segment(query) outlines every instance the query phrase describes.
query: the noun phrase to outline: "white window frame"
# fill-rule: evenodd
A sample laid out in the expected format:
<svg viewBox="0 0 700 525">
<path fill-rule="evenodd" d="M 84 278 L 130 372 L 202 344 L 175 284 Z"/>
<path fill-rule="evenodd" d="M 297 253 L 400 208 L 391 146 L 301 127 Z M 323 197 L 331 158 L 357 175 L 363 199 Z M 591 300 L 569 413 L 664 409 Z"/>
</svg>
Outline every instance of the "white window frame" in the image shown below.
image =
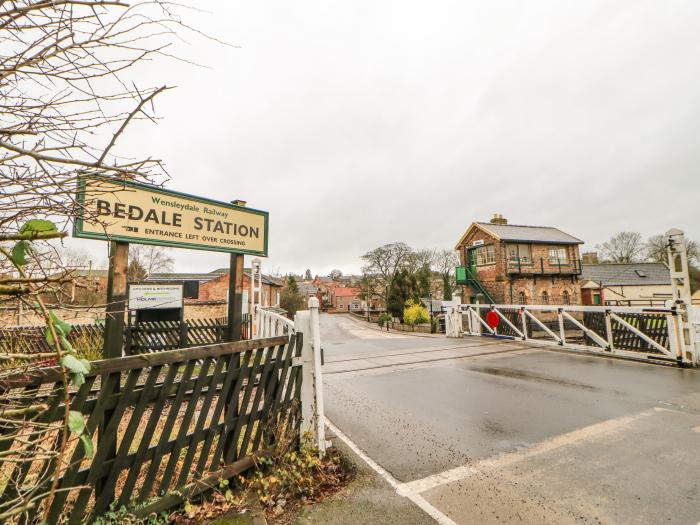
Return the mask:
<svg viewBox="0 0 700 525">
<path fill-rule="evenodd" d="M 516 264 L 520 261 L 520 264 L 532 264 L 532 247 L 530 244 L 522 243 L 508 243 L 506 246 L 508 255 L 508 259 L 510 263 Z M 515 254 L 510 253 L 513 248 L 515 250 Z"/>
<path fill-rule="evenodd" d="M 495 263 L 495 246 L 492 244 L 481 246 L 475 249 L 476 265 L 479 266 L 483 266 Z"/>
<path fill-rule="evenodd" d="M 549 264 L 569 264 L 568 249 L 565 247 L 550 247 L 548 251 L 549 253 Z"/>
</svg>

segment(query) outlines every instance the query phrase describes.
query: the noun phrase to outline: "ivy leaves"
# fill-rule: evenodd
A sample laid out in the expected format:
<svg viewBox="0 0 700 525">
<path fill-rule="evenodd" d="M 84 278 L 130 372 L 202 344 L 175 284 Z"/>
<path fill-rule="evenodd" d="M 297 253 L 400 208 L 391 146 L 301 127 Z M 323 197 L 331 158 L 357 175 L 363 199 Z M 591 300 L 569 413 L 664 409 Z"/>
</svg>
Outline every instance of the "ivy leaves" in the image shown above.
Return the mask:
<svg viewBox="0 0 700 525">
<path fill-rule="evenodd" d="M 20 235 L 26 236 L 26 239 L 19 240 L 14 246 L 11 251 L 11 261 L 15 267 L 20 268 L 27 264 L 27 255 L 31 254 L 32 250 L 30 240 L 39 236 L 45 237 L 49 237 L 54 234 L 58 235 L 58 230 L 55 224 L 50 221 L 42 219 L 33 219 L 26 222 L 19 230 Z"/>
<path fill-rule="evenodd" d="M 46 321 L 45 340 L 56 352 L 61 367 L 65 370 L 68 380 L 65 386 L 66 400 L 66 410 L 70 404 L 68 390 L 69 385 L 79 389 L 85 382 L 85 378 L 91 369 L 89 361 L 78 357 L 68 337 L 73 328 L 71 324 L 63 320 L 54 311 L 47 311 L 39 295 L 38 301 Z M 63 236 L 52 221 L 41 219 L 33 219 L 26 222 L 20 229 L 19 234 L 11 238 L 19 239 L 9 252 L 3 249 L 2 253 L 6 256 L 19 272 L 22 278 L 28 277 L 23 269 L 28 262 L 28 256 L 35 254 L 31 240 L 57 238 Z M 90 432 L 86 432 L 86 425 L 83 414 L 77 411 L 69 411 L 66 415 L 66 431 L 71 433 L 78 437 L 82 443 L 86 456 L 92 457 L 94 450 Z"/>
<path fill-rule="evenodd" d="M 68 371 L 70 378 L 70 384 L 77 388 L 84 384 L 86 375 L 91 371 L 90 363 L 86 359 L 78 358 L 73 347 L 68 340 L 68 336 L 73 327 L 68 323 L 57 316 L 52 310 L 48 317 L 45 335 L 47 343 L 63 354 L 59 364 Z M 90 435 L 85 433 L 85 422 L 83 416 L 80 412 L 70 411 L 68 425 L 70 432 L 78 436 L 83 444 L 86 456 L 92 457 L 94 449 Z"/>
<path fill-rule="evenodd" d="M 26 265 L 27 261 L 26 257 L 31 249 L 29 242 L 25 240 L 21 240 L 16 243 L 12 249 L 10 258 L 12 263 L 17 267 L 21 267 Z"/>
<path fill-rule="evenodd" d="M 94 450 L 93 444 L 91 438 L 88 434 L 85 434 L 86 426 L 84 418 L 82 413 L 77 411 L 69 411 L 68 425 L 69 429 L 73 434 L 77 435 L 83 444 L 86 456 L 91 458 L 93 456 Z"/>
<path fill-rule="evenodd" d="M 58 233 L 58 229 L 54 223 L 50 221 L 41 219 L 33 219 L 26 222 L 21 228 L 19 232 L 21 234 L 28 234 L 32 235 Z"/>
</svg>

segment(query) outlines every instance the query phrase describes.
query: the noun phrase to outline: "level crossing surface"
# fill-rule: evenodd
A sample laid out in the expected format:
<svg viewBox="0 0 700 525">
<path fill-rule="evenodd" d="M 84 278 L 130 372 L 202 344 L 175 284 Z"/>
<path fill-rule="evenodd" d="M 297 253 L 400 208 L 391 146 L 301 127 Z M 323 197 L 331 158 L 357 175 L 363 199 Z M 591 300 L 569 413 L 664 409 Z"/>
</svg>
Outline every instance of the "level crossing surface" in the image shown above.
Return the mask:
<svg viewBox="0 0 700 525">
<path fill-rule="evenodd" d="M 321 332 L 325 357 L 324 378 L 326 413 L 330 425 L 378 468 L 399 493 L 408 496 L 440 523 L 530 523 L 699 524 L 700 515 L 700 373 L 696 370 L 556 351 L 517 341 L 506 341 L 485 337 L 452 338 L 382 332 L 345 315 L 321 316 Z"/>
</svg>

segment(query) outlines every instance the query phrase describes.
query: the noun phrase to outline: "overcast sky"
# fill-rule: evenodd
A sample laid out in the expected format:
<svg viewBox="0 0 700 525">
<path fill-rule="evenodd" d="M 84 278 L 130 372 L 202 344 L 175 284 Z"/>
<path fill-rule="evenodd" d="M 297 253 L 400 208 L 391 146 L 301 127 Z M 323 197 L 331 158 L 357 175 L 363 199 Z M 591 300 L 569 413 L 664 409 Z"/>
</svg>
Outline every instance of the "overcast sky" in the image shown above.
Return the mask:
<svg viewBox="0 0 700 525">
<path fill-rule="evenodd" d="M 553 225 L 594 245 L 623 230 L 640 231 L 645 237 L 677 226 L 700 241 L 700 146 L 700 1 L 538 1 L 356 1 L 348 2 L 197 1 L 209 14 L 192 14 L 192 24 L 241 47 L 233 48 L 194 38 L 177 52 L 210 67 L 206 69 L 157 60 L 142 74 L 142 82 L 179 86 L 162 95 L 157 107 L 160 124 L 136 124 L 118 145 L 139 155 L 163 158 L 172 177 L 168 188 L 223 200 L 246 199 L 250 206 L 270 211 L 270 259 L 263 264 L 266 271 L 325 273 L 336 267 L 347 273 L 360 271 L 360 255 L 381 244 L 401 240 L 415 247 L 452 247 L 472 220 L 487 220 L 497 211 L 514 224 Z M 227 264 L 226 254 L 174 250 L 177 271 L 207 271 Z M 71 241 L 105 260 L 106 245 L 97 241 Z"/>
</svg>

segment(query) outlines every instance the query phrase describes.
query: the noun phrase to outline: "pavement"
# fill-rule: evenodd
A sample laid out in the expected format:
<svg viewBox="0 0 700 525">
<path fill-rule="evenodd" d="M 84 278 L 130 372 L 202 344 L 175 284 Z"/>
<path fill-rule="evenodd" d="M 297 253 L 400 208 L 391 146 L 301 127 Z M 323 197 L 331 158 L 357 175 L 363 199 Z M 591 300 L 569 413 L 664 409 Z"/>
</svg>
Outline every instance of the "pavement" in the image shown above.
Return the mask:
<svg viewBox="0 0 700 525">
<path fill-rule="evenodd" d="M 420 523 L 416 518 L 444 524 L 536 523 L 653 524 L 700 524 L 700 371 L 557 351 L 520 342 L 474 337 L 452 339 L 380 332 L 349 316 L 325 315 L 321 318 L 322 345 L 325 353 L 324 380 L 326 414 L 331 432 L 372 472 L 366 495 L 377 491 L 395 522 Z M 359 523 L 346 509 L 336 513 L 331 502 L 325 511 L 338 523 Z M 362 523 L 389 523 L 386 512 L 363 516 Z"/>
</svg>

